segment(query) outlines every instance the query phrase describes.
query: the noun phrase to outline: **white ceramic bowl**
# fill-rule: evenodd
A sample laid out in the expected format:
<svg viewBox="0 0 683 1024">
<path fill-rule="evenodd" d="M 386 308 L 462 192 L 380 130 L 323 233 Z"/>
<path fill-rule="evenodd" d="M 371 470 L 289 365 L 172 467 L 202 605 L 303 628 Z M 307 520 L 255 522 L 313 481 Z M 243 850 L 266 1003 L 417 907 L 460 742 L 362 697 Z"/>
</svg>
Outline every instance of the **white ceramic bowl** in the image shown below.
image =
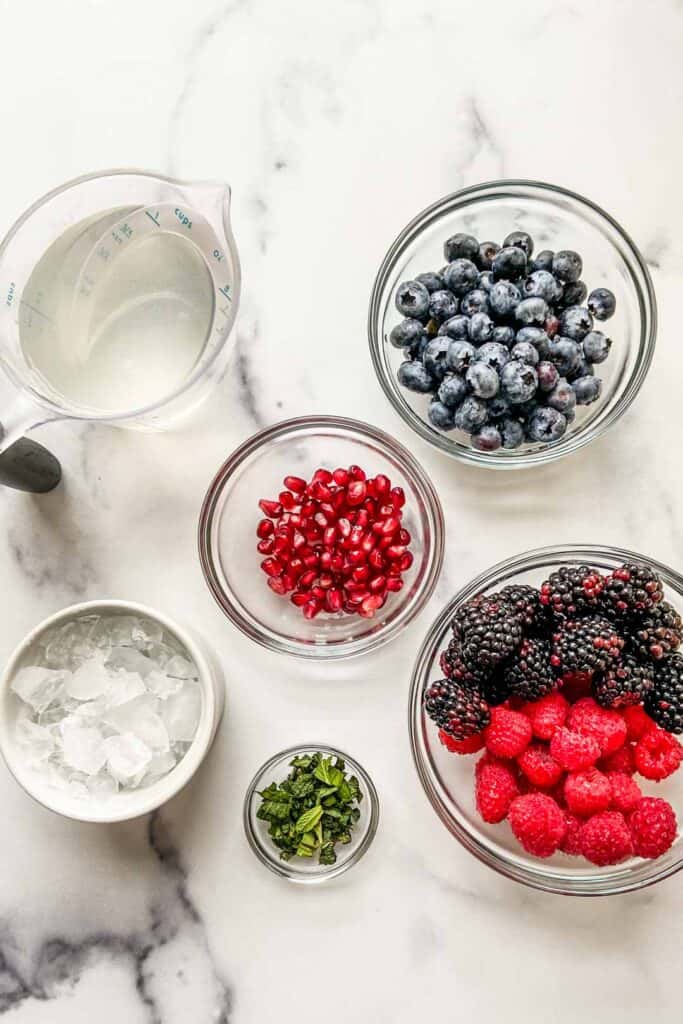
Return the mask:
<svg viewBox="0 0 683 1024">
<path fill-rule="evenodd" d="M 99 600 L 72 605 L 45 619 L 26 636 L 12 654 L 0 680 L 0 750 L 11 773 L 26 792 L 46 808 L 72 819 L 88 822 L 110 823 L 131 819 L 153 811 L 180 791 L 192 777 L 210 749 L 224 710 L 225 689 L 218 665 L 197 637 L 160 612 L 140 604 L 116 600 Z M 93 613 L 134 615 L 147 618 L 159 624 L 185 648 L 197 667 L 202 699 L 200 718 L 195 737 L 185 755 L 167 775 L 146 787 L 119 793 L 104 801 L 84 800 L 50 786 L 46 779 L 26 764 L 25 757 L 16 739 L 15 725 L 22 703 L 9 687 L 17 671 L 26 665 L 29 652 L 37 640 L 47 629 L 83 615 Z"/>
</svg>

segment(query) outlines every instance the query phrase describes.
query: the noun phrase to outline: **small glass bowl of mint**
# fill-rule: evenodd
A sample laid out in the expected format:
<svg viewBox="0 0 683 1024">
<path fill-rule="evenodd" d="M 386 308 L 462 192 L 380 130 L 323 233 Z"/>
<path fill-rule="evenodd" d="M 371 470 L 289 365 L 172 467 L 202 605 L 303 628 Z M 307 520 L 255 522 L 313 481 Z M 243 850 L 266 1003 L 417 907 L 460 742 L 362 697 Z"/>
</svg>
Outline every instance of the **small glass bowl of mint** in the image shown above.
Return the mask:
<svg viewBox="0 0 683 1024">
<path fill-rule="evenodd" d="M 309 744 L 291 748 L 274 755 L 258 771 L 247 790 L 244 806 L 244 827 L 249 844 L 261 863 L 279 876 L 298 883 L 315 883 L 336 877 L 358 862 L 368 849 L 376 833 L 379 819 L 379 799 L 373 782 L 362 766 L 347 754 L 325 745 Z"/>
</svg>

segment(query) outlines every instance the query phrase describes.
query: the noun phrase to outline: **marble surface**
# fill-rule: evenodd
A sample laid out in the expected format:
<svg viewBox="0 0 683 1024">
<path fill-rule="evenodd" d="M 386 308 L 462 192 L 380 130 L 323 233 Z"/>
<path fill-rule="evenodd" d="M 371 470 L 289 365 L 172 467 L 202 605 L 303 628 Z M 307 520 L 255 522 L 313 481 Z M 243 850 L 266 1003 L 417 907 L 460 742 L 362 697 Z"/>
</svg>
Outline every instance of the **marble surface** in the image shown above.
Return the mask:
<svg viewBox="0 0 683 1024">
<path fill-rule="evenodd" d="M 65 485 L 47 497 L 0 494 L 1 658 L 46 614 L 76 600 L 108 596 L 147 601 L 203 632 L 221 658 L 228 680 L 228 712 L 210 757 L 190 787 L 151 819 L 109 828 L 75 825 L 35 806 L 0 767 L 3 854 L 0 878 L 0 1013 L 16 1024 L 267 1024 L 319 1019 L 331 1024 L 408 1024 L 419 1019 L 595 1021 L 679 1020 L 683 899 L 680 877 L 636 895 L 595 902 L 545 896 L 505 881 L 474 861 L 437 822 L 417 782 L 408 751 L 406 704 L 411 659 L 433 615 L 460 582 L 500 558 L 543 543 L 585 541 L 621 544 L 683 566 L 677 503 L 682 493 L 676 420 L 683 363 L 678 315 L 683 264 L 683 208 L 680 203 L 683 5 L 675 0 L 645 6 L 634 0 L 469 3 L 464 0 L 349 0 L 344 4 L 265 0 L 70 0 L 69 4 L 0 0 L 4 41 L 0 73 L 1 173 L 0 232 L 36 197 L 55 184 L 91 169 L 136 164 L 187 177 L 225 178 L 233 185 L 235 231 L 243 263 L 244 291 L 232 370 L 210 400 L 177 432 L 155 436 L 60 423 L 36 432 L 64 461 Z M 569 459 L 532 473 L 492 474 L 453 464 L 411 437 L 387 405 L 374 378 L 367 350 L 365 318 L 372 277 L 390 240 L 415 212 L 448 190 L 497 176 L 523 176 L 564 183 L 608 208 L 640 244 L 653 274 L 661 315 L 658 352 L 642 394 L 618 430 Z M 195 529 L 200 497 L 229 450 L 262 425 L 305 412 L 339 412 L 374 422 L 413 446 L 440 489 L 448 524 L 446 565 L 432 604 L 398 642 L 368 659 L 321 669 L 276 657 L 253 646 L 224 620 L 205 587 L 196 558 Z M 303 891 L 270 876 L 249 852 L 240 825 L 242 793 L 254 770 L 272 751 L 317 737 L 349 749 L 372 773 L 383 802 L 380 832 L 364 862 L 333 885 Z"/>
</svg>

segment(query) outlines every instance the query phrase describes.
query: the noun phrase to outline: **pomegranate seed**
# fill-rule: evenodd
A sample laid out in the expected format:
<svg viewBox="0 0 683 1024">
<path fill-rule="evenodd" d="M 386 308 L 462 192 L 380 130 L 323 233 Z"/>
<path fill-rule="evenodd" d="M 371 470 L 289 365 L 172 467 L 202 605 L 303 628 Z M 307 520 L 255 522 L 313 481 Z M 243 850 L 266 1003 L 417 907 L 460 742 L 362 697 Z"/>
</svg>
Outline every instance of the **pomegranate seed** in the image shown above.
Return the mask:
<svg viewBox="0 0 683 1024">
<path fill-rule="evenodd" d="M 317 512 L 314 517 L 314 521 L 320 528 L 325 529 L 328 525 L 328 520 L 323 512 Z"/>
<path fill-rule="evenodd" d="M 338 468 L 334 470 L 332 475 L 334 480 L 337 484 L 341 486 L 345 486 L 348 482 L 349 478 L 349 474 L 348 470 L 342 468 Z"/>
<path fill-rule="evenodd" d="M 316 617 L 322 609 L 321 603 L 317 599 L 313 598 L 303 606 L 303 613 L 305 618 L 310 620 Z"/>
<path fill-rule="evenodd" d="M 349 484 L 347 491 L 347 498 L 349 505 L 353 506 L 360 505 L 365 499 L 367 492 L 367 486 L 365 482 L 360 479 Z"/>
<path fill-rule="evenodd" d="M 272 518 L 277 518 L 281 516 L 283 512 L 282 505 L 278 502 L 270 500 L 262 499 L 258 503 L 260 508 L 267 517 Z"/>
<path fill-rule="evenodd" d="M 374 479 L 374 489 L 377 496 L 382 496 L 390 491 L 391 485 L 389 478 L 385 475 L 379 473 Z"/>
<path fill-rule="evenodd" d="M 351 532 L 352 527 L 350 521 L 344 517 L 339 519 L 337 524 L 337 528 L 340 534 L 344 538 L 348 538 Z"/>
<path fill-rule="evenodd" d="M 336 539 L 337 533 L 335 526 L 328 526 L 323 533 L 323 542 L 326 547 L 329 547 L 333 545 Z"/>
<path fill-rule="evenodd" d="M 357 481 L 366 481 L 366 474 L 364 470 L 360 467 L 356 465 L 349 466 L 349 474 L 352 480 Z"/>
<path fill-rule="evenodd" d="M 285 487 L 296 494 L 300 495 L 304 493 L 308 483 L 302 478 L 295 476 L 286 476 L 283 482 Z"/>
<path fill-rule="evenodd" d="M 394 542 L 393 537 L 389 535 L 390 536 L 382 536 L 379 540 L 377 545 L 379 549 L 385 551 L 388 547 L 392 546 Z"/>
<path fill-rule="evenodd" d="M 308 570 L 303 573 L 300 578 L 299 582 L 301 587 L 308 587 L 313 583 L 316 578 L 317 574 L 314 570 Z"/>
<path fill-rule="evenodd" d="M 413 562 L 413 556 L 411 552 L 407 551 L 402 557 L 400 563 L 400 568 L 403 573 L 412 566 Z"/>
<path fill-rule="evenodd" d="M 387 556 L 393 561 L 402 558 L 406 551 L 406 549 L 403 545 L 394 544 L 387 548 L 386 551 Z"/>
<path fill-rule="evenodd" d="M 296 556 L 292 556 L 289 561 L 288 570 L 291 574 L 300 575 L 304 570 L 304 565 L 302 560 Z"/>
<path fill-rule="evenodd" d="M 370 524 L 370 514 L 366 509 L 362 508 L 355 514 L 355 525 L 359 525 L 365 528 Z"/>
<path fill-rule="evenodd" d="M 369 589 L 374 593 L 383 593 L 387 588 L 387 577 L 380 574 L 372 579 L 369 584 Z"/>
<path fill-rule="evenodd" d="M 320 509 L 328 519 L 330 521 L 336 520 L 337 516 L 337 510 L 334 505 L 330 502 L 324 502 L 320 504 Z"/>
<path fill-rule="evenodd" d="M 376 542 L 376 538 L 372 531 L 369 531 L 363 535 L 361 542 L 361 546 L 362 550 L 368 553 L 372 551 L 375 546 Z"/>
<path fill-rule="evenodd" d="M 282 579 L 274 577 L 270 577 L 267 581 L 269 587 L 277 594 L 283 597 L 286 593 L 285 587 Z"/>
<path fill-rule="evenodd" d="M 310 601 L 312 596 L 309 592 L 303 591 L 296 591 L 291 595 L 290 599 L 293 604 L 298 607 L 301 607 Z"/>
<path fill-rule="evenodd" d="M 394 516 L 390 516 L 383 522 L 382 533 L 385 535 L 393 535 L 400 527 L 400 521 L 398 517 Z"/>
<path fill-rule="evenodd" d="M 354 567 L 362 564 L 368 559 L 366 553 L 361 549 L 354 549 L 348 553 L 348 560 Z"/>
<path fill-rule="evenodd" d="M 281 580 L 286 592 L 293 591 L 296 585 L 296 582 L 294 578 L 291 574 L 287 573 L 283 573 Z"/>
<path fill-rule="evenodd" d="M 314 552 L 309 549 L 306 554 L 302 556 L 303 562 L 309 570 L 318 565 L 318 555 Z"/>
<path fill-rule="evenodd" d="M 349 538 L 350 543 L 354 547 L 358 546 L 361 542 L 363 538 L 364 534 L 364 530 L 362 526 L 356 525 L 352 528 Z"/>
<path fill-rule="evenodd" d="M 313 475 L 312 480 L 316 482 L 322 482 L 323 484 L 327 484 L 331 482 L 333 478 L 333 474 L 329 470 L 322 468 L 318 468 Z"/>
<path fill-rule="evenodd" d="M 319 601 L 324 601 L 325 597 L 325 589 L 318 585 L 317 585 L 312 588 L 312 593 L 314 598 Z"/>
<path fill-rule="evenodd" d="M 257 528 L 257 536 L 262 539 L 266 539 L 272 535 L 275 529 L 271 520 L 267 519 L 263 519 L 259 521 Z"/>
<path fill-rule="evenodd" d="M 310 489 L 311 496 L 317 500 L 315 501 L 328 501 L 332 496 L 332 491 L 324 484 L 316 480 Z"/>
<path fill-rule="evenodd" d="M 309 545 L 315 545 L 322 541 L 322 535 L 319 529 L 315 527 L 311 526 L 306 529 L 305 533 L 306 539 Z"/>
<path fill-rule="evenodd" d="M 290 550 L 290 543 L 288 539 L 281 537 L 277 537 L 274 542 L 273 547 L 273 553 L 279 556 L 283 555 Z"/>
<path fill-rule="evenodd" d="M 274 558 L 268 558 L 261 562 L 261 568 L 266 575 L 273 577 L 279 576 L 283 571 L 284 566 L 280 561 Z"/>
<path fill-rule="evenodd" d="M 391 490 L 391 499 L 393 507 L 397 510 L 402 508 L 405 504 L 405 493 L 401 487 L 396 487 Z"/>
<path fill-rule="evenodd" d="M 268 540 L 262 540 L 257 544 L 257 548 L 258 552 L 265 555 L 269 555 L 273 552 L 273 548 L 274 542 L 270 539 Z"/>
<path fill-rule="evenodd" d="M 319 560 L 321 569 L 326 570 L 330 570 L 332 567 L 332 562 L 333 556 L 330 551 L 323 551 L 320 556 L 320 560 Z"/>
<path fill-rule="evenodd" d="M 345 590 L 348 595 L 361 595 L 365 596 L 368 594 L 368 590 L 364 583 L 351 580 L 345 584 Z"/>
<path fill-rule="evenodd" d="M 397 536 L 398 543 L 402 544 L 406 546 L 410 544 L 411 540 L 411 534 L 405 529 L 401 529 Z"/>
<path fill-rule="evenodd" d="M 376 610 L 380 609 L 386 601 L 383 595 L 370 595 L 363 600 L 359 613 L 365 617 L 373 617 Z"/>
<path fill-rule="evenodd" d="M 292 545 L 295 550 L 301 549 L 306 543 L 306 539 L 304 534 L 296 530 L 292 539 Z"/>
<path fill-rule="evenodd" d="M 331 573 L 324 572 L 320 574 L 319 581 L 319 586 L 325 590 L 331 588 L 334 582 L 334 578 Z"/>
<path fill-rule="evenodd" d="M 344 566 L 344 559 L 341 554 L 337 553 L 332 556 L 332 560 L 330 566 L 331 571 L 338 573 L 341 572 Z"/>
<path fill-rule="evenodd" d="M 368 561 L 371 566 L 376 569 L 382 569 L 384 566 L 384 559 L 382 553 L 379 549 L 375 548 L 369 553 Z"/>
<path fill-rule="evenodd" d="M 398 592 L 403 588 L 404 584 L 400 578 L 396 577 L 389 577 L 387 580 L 386 589 L 390 592 Z"/>
<path fill-rule="evenodd" d="M 326 596 L 326 606 L 328 611 L 332 613 L 339 612 L 343 606 L 343 595 L 341 590 L 334 588 L 329 590 Z"/>
<path fill-rule="evenodd" d="M 289 519 L 289 523 L 292 527 L 296 528 L 301 527 L 304 523 L 304 518 L 298 513 L 292 513 Z"/>
<path fill-rule="evenodd" d="M 392 504 L 385 504 L 379 507 L 379 515 L 386 518 L 393 515 L 395 511 Z"/>
<path fill-rule="evenodd" d="M 355 568 L 352 573 L 352 578 L 354 582 L 367 582 L 370 576 L 370 568 L 366 565 L 360 565 Z"/>
<path fill-rule="evenodd" d="M 316 504 L 313 502 L 307 502 L 302 505 L 301 509 L 301 513 L 304 519 L 309 519 L 314 515 L 317 510 Z"/>
<path fill-rule="evenodd" d="M 363 508 L 367 513 L 371 519 L 375 519 L 377 516 L 377 504 L 371 499 L 367 499 L 363 504 Z"/>
<path fill-rule="evenodd" d="M 278 495 L 280 503 L 285 510 L 292 510 L 298 503 L 294 495 L 288 491 L 283 491 Z"/>
</svg>

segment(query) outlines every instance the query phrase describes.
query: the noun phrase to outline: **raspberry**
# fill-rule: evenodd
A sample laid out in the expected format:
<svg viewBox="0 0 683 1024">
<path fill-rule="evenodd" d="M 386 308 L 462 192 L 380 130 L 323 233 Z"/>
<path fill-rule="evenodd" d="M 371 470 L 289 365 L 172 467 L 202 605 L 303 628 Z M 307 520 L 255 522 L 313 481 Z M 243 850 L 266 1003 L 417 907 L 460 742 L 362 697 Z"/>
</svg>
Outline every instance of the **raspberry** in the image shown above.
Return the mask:
<svg viewBox="0 0 683 1024">
<path fill-rule="evenodd" d="M 476 806 L 483 820 L 488 823 L 498 823 L 505 819 L 508 813 L 511 803 L 520 794 L 515 773 L 509 765 L 503 762 L 490 759 L 482 759 L 477 766 L 475 786 Z"/>
<path fill-rule="evenodd" d="M 563 769 L 552 757 L 547 747 L 540 743 L 532 743 L 518 758 L 519 767 L 526 777 L 533 785 L 543 789 L 550 789 L 559 782 L 563 774 Z"/>
<path fill-rule="evenodd" d="M 642 793 L 638 784 L 630 775 L 616 771 L 611 771 L 606 774 L 610 784 L 612 793 L 611 800 L 612 808 L 626 814 L 631 813 L 642 797 Z"/>
<path fill-rule="evenodd" d="M 557 730 L 550 741 L 550 753 L 554 760 L 567 770 L 580 770 L 593 766 L 600 755 L 600 747 L 595 739 L 569 730 L 563 727 Z"/>
<path fill-rule="evenodd" d="M 579 835 L 579 843 L 581 852 L 586 859 L 598 866 L 617 864 L 632 854 L 633 849 L 630 831 L 622 814 L 615 811 L 597 813 L 582 825 Z"/>
<path fill-rule="evenodd" d="M 637 741 L 649 730 L 655 728 L 655 723 L 641 706 L 633 706 L 622 709 L 622 716 L 626 724 L 628 740 Z"/>
<path fill-rule="evenodd" d="M 559 847 L 564 837 L 566 826 L 563 812 L 551 797 L 540 793 L 532 793 L 516 797 L 512 802 L 508 816 L 513 833 L 524 849 L 532 855 L 543 858 L 551 856 Z"/>
<path fill-rule="evenodd" d="M 660 798 L 643 797 L 629 818 L 629 822 L 635 855 L 652 859 L 660 856 L 672 846 L 677 833 L 677 824 L 674 810 L 668 802 Z"/>
<path fill-rule="evenodd" d="M 451 752 L 462 755 L 470 754 L 480 751 L 484 746 L 484 738 L 482 733 L 471 736 L 459 741 L 447 734 L 444 730 L 440 729 L 438 733 L 439 739 L 443 746 Z"/>
<path fill-rule="evenodd" d="M 683 758 L 683 748 L 675 737 L 661 729 L 655 728 L 647 732 L 637 743 L 635 749 L 635 761 L 638 772 L 646 778 L 652 780 L 659 781 L 673 774 L 679 767 Z"/>
<path fill-rule="evenodd" d="M 568 809 L 578 815 L 585 817 L 606 810 L 610 805 L 612 798 L 612 790 L 609 779 L 596 768 L 589 768 L 585 770 L 570 773 L 565 780 L 564 791 Z"/>
<path fill-rule="evenodd" d="M 598 742 L 603 756 L 607 756 L 623 746 L 627 733 L 626 725 L 622 716 L 618 712 L 602 708 L 591 698 L 583 698 L 573 705 L 568 716 L 568 727 L 584 735 L 592 737 Z"/>
<path fill-rule="evenodd" d="M 518 711 L 513 711 L 503 707 L 495 707 L 491 709 L 491 721 L 485 731 L 485 740 L 488 751 L 497 757 L 506 758 L 515 758 L 527 747 L 532 737 L 531 723 L 527 717 Z"/>
<path fill-rule="evenodd" d="M 566 831 L 560 846 L 561 851 L 572 856 L 579 856 L 581 852 L 579 836 L 583 824 L 583 820 L 571 812 L 565 811 L 565 819 Z"/>
<path fill-rule="evenodd" d="M 599 761 L 597 767 L 604 772 L 618 772 L 629 775 L 633 775 L 636 770 L 634 751 L 633 745 L 626 744 L 618 750 Z"/>
<path fill-rule="evenodd" d="M 566 699 L 559 693 L 552 693 L 534 702 L 525 704 L 520 710 L 530 719 L 534 736 L 540 739 L 550 740 L 555 731 L 564 724 L 569 710 L 569 705 Z"/>
</svg>

